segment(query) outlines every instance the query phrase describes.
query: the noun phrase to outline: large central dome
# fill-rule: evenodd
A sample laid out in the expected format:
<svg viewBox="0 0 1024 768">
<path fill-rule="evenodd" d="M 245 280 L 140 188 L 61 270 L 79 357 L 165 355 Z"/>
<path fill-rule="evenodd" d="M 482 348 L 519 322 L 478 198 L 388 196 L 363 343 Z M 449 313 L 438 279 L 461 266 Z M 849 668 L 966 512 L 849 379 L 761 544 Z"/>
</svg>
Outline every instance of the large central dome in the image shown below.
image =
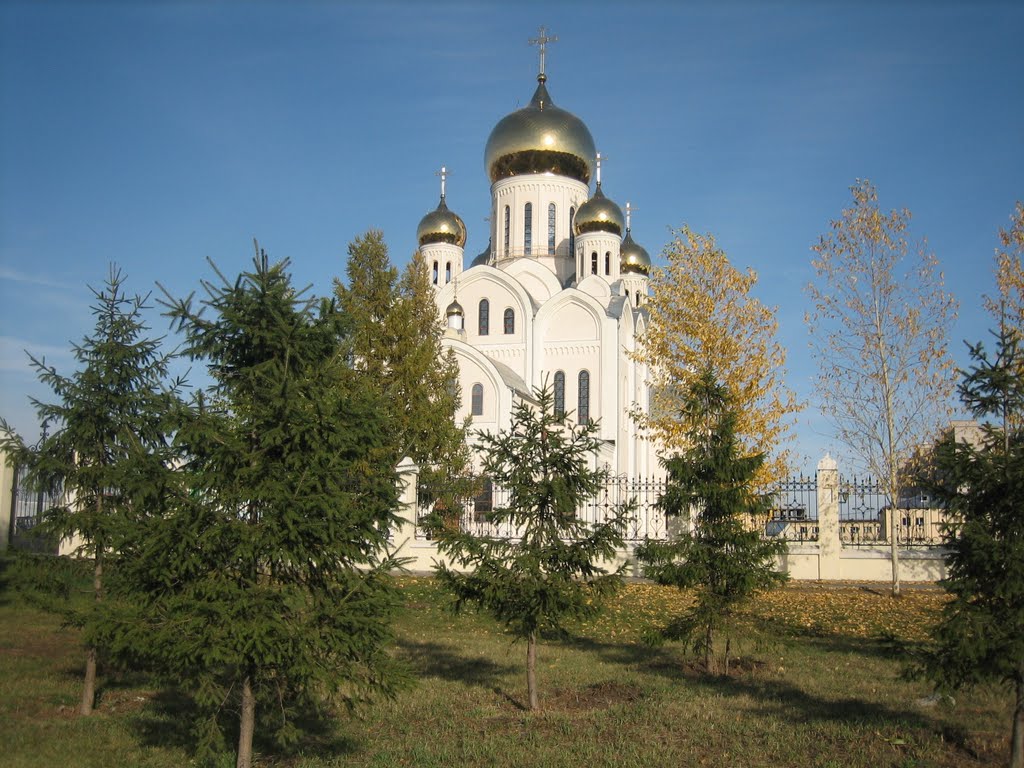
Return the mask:
<svg viewBox="0 0 1024 768">
<path fill-rule="evenodd" d="M 542 73 L 538 78 L 539 84 L 529 105 L 506 116 L 492 130 L 485 149 L 485 168 L 492 182 L 508 177 L 524 174 L 553 173 L 589 183 L 595 161 L 595 147 L 593 139 L 585 124 L 574 115 L 553 105 L 545 85 L 546 77 Z"/>
</svg>

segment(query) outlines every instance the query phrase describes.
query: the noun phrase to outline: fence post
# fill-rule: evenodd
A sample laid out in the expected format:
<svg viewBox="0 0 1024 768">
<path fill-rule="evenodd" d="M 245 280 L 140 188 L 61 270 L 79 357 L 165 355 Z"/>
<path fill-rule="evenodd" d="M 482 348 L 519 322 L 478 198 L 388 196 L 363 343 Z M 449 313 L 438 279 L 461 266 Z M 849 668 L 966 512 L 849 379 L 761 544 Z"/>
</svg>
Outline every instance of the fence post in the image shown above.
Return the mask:
<svg viewBox="0 0 1024 768">
<path fill-rule="evenodd" d="M 827 452 L 817 465 L 816 479 L 817 485 L 818 534 L 819 560 L 819 580 L 837 580 L 841 578 L 841 565 L 840 561 L 841 547 L 839 525 L 839 475 L 837 462 Z"/>
<path fill-rule="evenodd" d="M 418 503 L 418 480 L 419 468 L 410 457 L 406 457 L 395 467 L 399 477 L 398 483 L 399 501 L 397 516 L 401 521 L 394 535 L 398 541 L 415 535 L 415 527 L 417 519 Z"/>
<path fill-rule="evenodd" d="M 10 536 L 13 526 L 15 512 L 13 508 L 14 496 L 15 468 L 8 464 L 9 454 L 4 451 L 0 451 L 0 554 L 12 544 Z"/>
</svg>

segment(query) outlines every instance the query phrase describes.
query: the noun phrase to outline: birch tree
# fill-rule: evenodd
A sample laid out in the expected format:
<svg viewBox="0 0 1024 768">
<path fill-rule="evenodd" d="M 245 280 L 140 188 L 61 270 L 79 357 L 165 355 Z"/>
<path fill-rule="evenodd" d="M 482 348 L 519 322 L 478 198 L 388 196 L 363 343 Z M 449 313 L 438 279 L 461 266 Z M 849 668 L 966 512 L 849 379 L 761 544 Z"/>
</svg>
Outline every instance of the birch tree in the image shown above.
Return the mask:
<svg viewBox="0 0 1024 768">
<path fill-rule="evenodd" d="M 996 249 L 994 268 L 996 291 L 994 296 L 986 296 L 984 302 L 996 326 L 1016 336 L 1020 344 L 1024 345 L 1024 337 L 1020 329 L 1024 329 L 1024 251 L 1024 203 L 1018 201 L 1011 217 L 1011 227 L 1007 230 L 1001 229 L 999 233 L 1001 247 Z M 1010 416 L 1015 427 L 1023 426 L 1024 414 L 1015 411 Z M 1024 379 L 1024 355 L 1018 358 L 1016 375 Z"/>
<path fill-rule="evenodd" d="M 908 482 L 906 469 L 916 449 L 930 441 L 949 417 L 954 386 L 953 363 L 948 351 L 948 333 L 958 305 L 945 288 L 936 257 L 922 246 L 911 246 L 906 237 L 911 213 L 906 209 L 884 212 L 879 209 L 876 190 L 869 181 L 859 180 L 852 188 L 853 202 L 814 247 L 816 279 L 807 289 L 814 306 L 807 316 L 813 355 L 819 370 L 816 387 L 822 409 L 834 424 L 837 437 L 881 484 L 887 508 L 893 595 L 900 595 L 898 532 L 899 505 Z"/>
<path fill-rule="evenodd" d="M 669 452 L 687 449 L 694 434 L 705 427 L 700 417 L 689 417 L 684 401 L 704 370 L 715 369 L 721 383 L 731 392 L 737 421 L 734 426 L 741 456 L 765 454 L 768 458 L 757 474 L 760 486 L 786 474 L 785 446 L 794 416 L 802 407 L 785 380 L 785 350 L 776 338 L 778 325 L 773 307 L 766 306 L 751 293 L 758 281 L 755 271 L 735 268 L 711 235 L 700 235 L 683 226 L 661 253 L 668 266 L 654 270 L 650 284 L 651 297 L 646 305 L 651 323 L 642 337 L 635 358 L 649 366 L 652 395 L 649 413 L 634 413 L 638 421 Z"/>
</svg>

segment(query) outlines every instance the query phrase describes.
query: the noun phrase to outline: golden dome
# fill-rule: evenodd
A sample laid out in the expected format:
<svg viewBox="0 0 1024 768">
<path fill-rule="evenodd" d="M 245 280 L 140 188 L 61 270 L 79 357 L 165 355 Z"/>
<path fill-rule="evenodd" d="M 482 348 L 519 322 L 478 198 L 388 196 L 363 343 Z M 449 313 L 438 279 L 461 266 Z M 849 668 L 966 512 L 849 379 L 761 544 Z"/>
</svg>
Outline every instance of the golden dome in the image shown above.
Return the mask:
<svg viewBox="0 0 1024 768">
<path fill-rule="evenodd" d="M 460 316 L 464 316 L 464 312 L 463 308 L 456 299 L 451 302 L 448 306 L 446 310 L 446 317 L 450 317 L 456 315 Z"/>
<path fill-rule="evenodd" d="M 546 78 L 542 73 L 538 78 L 538 86 L 529 105 L 506 116 L 493 128 L 485 148 L 485 168 L 492 182 L 515 175 L 548 172 L 589 183 L 594 166 L 596 150 L 592 136 L 584 123 L 574 115 L 553 105 L 545 85 Z"/>
<path fill-rule="evenodd" d="M 618 205 L 603 194 L 599 181 L 594 196 L 581 205 L 572 221 L 576 235 L 594 231 L 610 232 L 621 236 L 624 228 L 624 216 Z"/>
<path fill-rule="evenodd" d="M 645 275 L 649 275 L 652 263 L 649 255 L 643 247 L 634 242 L 628 229 L 622 242 L 620 250 L 620 272 L 625 273 L 637 273 Z"/>
<path fill-rule="evenodd" d="M 464 247 L 466 240 L 466 229 L 463 221 L 459 216 L 447 208 L 444 197 L 442 196 L 438 207 L 422 218 L 417 229 L 417 240 L 420 245 L 431 243 L 448 243 Z"/>
</svg>

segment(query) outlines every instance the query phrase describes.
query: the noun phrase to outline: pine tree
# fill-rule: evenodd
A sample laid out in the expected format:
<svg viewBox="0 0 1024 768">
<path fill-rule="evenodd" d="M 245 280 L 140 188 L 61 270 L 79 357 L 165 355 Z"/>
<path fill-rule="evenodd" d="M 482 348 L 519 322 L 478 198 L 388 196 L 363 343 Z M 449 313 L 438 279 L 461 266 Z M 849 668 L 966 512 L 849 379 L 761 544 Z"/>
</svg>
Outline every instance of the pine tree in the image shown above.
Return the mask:
<svg viewBox="0 0 1024 768">
<path fill-rule="evenodd" d="M 447 509 L 455 509 L 467 491 L 464 482 L 468 461 L 464 427 L 453 419 L 460 402 L 457 365 L 453 357 L 442 352 L 441 341 L 443 330 L 434 301 L 434 293 L 422 255 L 417 251 L 401 278 L 390 262 L 382 232 L 373 230 L 353 241 L 348 248 L 347 287 L 336 282 L 336 293 L 342 310 L 353 320 L 353 354 L 356 368 L 368 374 L 378 387 L 388 408 L 401 456 L 410 456 L 420 467 L 420 485 L 433 496 L 442 498 Z"/>
<path fill-rule="evenodd" d="M 737 410 L 726 386 L 720 383 L 712 369 L 705 369 L 693 380 L 682 403 L 684 420 L 704 424 L 692 435 L 690 445 L 680 453 L 662 461 L 667 473 L 667 489 L 659 503 L 668 517 L 686 517 L 696 510 L 695 529 L 669 541 L 647 541 L 637 549 L 637 559 L 644 564 L 645 574 L 658 583 L 696 591 L 695 605 L 650 639 L 681 639 L 689 642 L 696 653 L 702 654 L 709 674 L 718 670 L 714 655 L 716 632 L 728 630 L 730 619 L 740 605 L 756 593 L 783 583 L 786 577 L 775 570 L 775 558 L 785 551 L 785 542 L 761 539 L 760 530 L 771 506 L 771 496 L 755 492 L 756 480 L 765 455 L 744 455 L 737 433 Z M 727 633 L 724 669 L 728 675 L 730 644 Z"/>
<path fill-rule="evenodd" d="M 942 584 L 952 597 L 933 633 L 935 645 L 925 657 L 921 669 L 943 690 L 986 681 L 1002 681 L 1016 691 L 1011 740 L 1011 768 L 1024 768 L 1024 434 L 1021 417 L 1024 412 L 1024 380 L 1018 375 L 1024 356 L 1018 332 L 1004 327 L 996 335 L 996 353 L 992 359 L 981 344 L 969 347 L 974 364 L 966 373 L 958 389 L 962 400 L 977 418 L 993 420 L 983 425 L 983 439 L 979 446 L 948 437 L 937 446 L 931 483 L 938 499 L 945 503 L 949 524 L 946 530 L 947 575 Z"/>
<path fill-rule="evenodd" d="M 298 737 L 295 712 L 341 701 L 352 706 L 373 693 L 392 694 L 401 680 L 385 650 L 396 593 L 387 573 L 396 565 L 385 553 L 396 506 L 396 451 L 380 400 L 364 375 L 349 368 L 344 321 L 331 301 L 304 297 L 292 288 L 286 262 L 270 265 L 265 254 L 258 251 L 253 268 L 233 281 L 202 282 L 208 298 L 168 301 L 169 314 L 185 337 L 187 354 L 206 363 L 213 384 L 199 396 L 176 436 L 182 459 L 182 488 L 166 518 L 155 520 L 133 547 L 127 577 L 146 593 L 141 622 L 124 626 L 121 647 L 146 659 L 189 688 L 203 713 L 200 756 L 218 750 L 222 736 L 217 715 L 240 710 L 237 766 L 251 766 L 254 730 L 265 724 L 283 745 Z"/>
<path fill-rule="evenodd" d="M 57 400 L 51 404 L 32 399 L 39 418 L 55 430 L 30 452 L 4 423 L 2 446 L 30 467 L 29 483 L 44 488 L 63 488 L 63 505 L 47 510 L 39 529 L 43 535 L 75 543 L 74 556 L 91 559 L 93 606 L 81 612 L 72 604 L 64 604 L 66 623 L 83 627 L 87 654 L 79 714 L 91 715 L 95 701 L 99 637 L 105 633 L 105 570 L 143 517 L 159 512 L 169 480 L 167 439 L 177 399 L 177 384 L 168 380 L 168 357 L 160 352 L 161 339 L 148 337 L 145 321 L 146 297 L 125 295 L 122 271 L 112 265 L 104 288 L 94 292 L 95 328 L 72 350 L 80 368 L 66 376 L 41 359 L 29 356 L 40 381 L 51 389 Z"/>
<path fill-rule="evenodd" d="M 592 468 L 599 446 L 594 422 L 577 425 L 555 413 L 551 388 L 537 389 L 535 405 L 521 399 L 514 405 L 509 429 L 496 434 L 480 434 L 483 473 L 507 496 L 507 503 L 496 506 L 490 520 L 495 526 L 512 530 L 510 538 L 481 537 L 456 530 L 441 531 L 438 547 L 457 567 L 441 562 L 437 568 L 438 579 L 457 596 L 457 608 L 469 603 L 485 608 L 517 638 L 527 642 L 527 684 L 530 710 L 539 709 L 536 679 L 536 652 L 538 639 L 543 632 L 560 630 L 568 619 L 594 614 L 602 599 L 620 587 L 622 567 L 610 573 L 600 563 L 610 562 L 621 545 L 627 508 L 621 508 L 605 522 L 588 524 L 576 515 L 587 500 L 594 497 L 607 479 L 606 472 Z"/>
</svg>

